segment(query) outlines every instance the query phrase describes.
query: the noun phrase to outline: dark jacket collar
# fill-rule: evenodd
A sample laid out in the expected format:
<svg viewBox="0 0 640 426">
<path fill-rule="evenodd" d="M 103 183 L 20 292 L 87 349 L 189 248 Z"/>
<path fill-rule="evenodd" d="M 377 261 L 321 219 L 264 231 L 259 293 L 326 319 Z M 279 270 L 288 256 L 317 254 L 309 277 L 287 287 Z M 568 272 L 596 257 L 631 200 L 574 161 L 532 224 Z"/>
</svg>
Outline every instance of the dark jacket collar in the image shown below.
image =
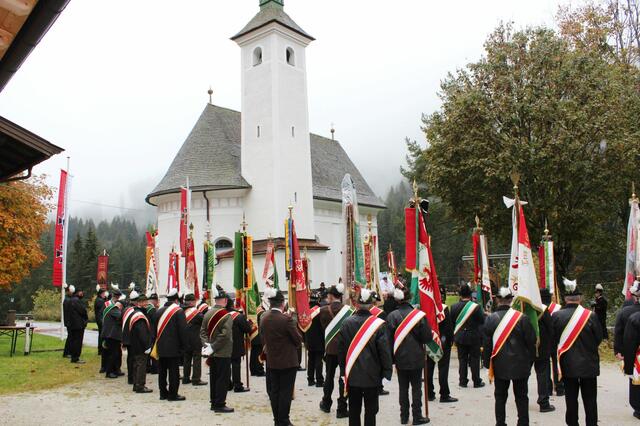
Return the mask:
<svg viewBox="0 0 640 426">
<path fill-rule="evenodd" d="M 510 306 L 506 305 L 498 305 L 495 310 L 498 311 L 506 311 L 510 309 Z"/>
</svg>

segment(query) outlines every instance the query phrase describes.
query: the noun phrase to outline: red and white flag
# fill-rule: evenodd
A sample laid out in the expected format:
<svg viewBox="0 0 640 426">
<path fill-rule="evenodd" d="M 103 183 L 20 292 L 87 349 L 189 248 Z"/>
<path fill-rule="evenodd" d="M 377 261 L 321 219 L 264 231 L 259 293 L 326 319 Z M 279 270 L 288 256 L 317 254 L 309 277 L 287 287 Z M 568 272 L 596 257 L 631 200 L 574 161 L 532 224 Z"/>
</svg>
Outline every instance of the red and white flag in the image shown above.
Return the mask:
<svg viewBox="0 0 640 426">
<path fill-rule="evenodd" d="M 167 289 L 167 293 L 174 288 L 180 293 L 179 270 L 179 255 L 173 250 L 169 255 L 169 265 L 168 274 Z"/>
<path fill-rule="evenodd" d="M 186 287 L 185 292 L 195 294 L 196 300 L 200 300 L 200 291 L 199 287 L 196 267 L 195 250 L 194 240 L 190 237 L 187 241 L 186 246 L 187 253 L 186 254 L 185 279 L 185 283 Z"/>
<path fill-rule="evenodd" d="M 275 247 L 273 241 L 269 241 L 267 245 L 267 250 L 265 256 L 265 263 L 263 271 L 262 277 L 267 287 L 274 287 L 275 267 Z"/>
<path fill-rule="evenodd" d="M 188 236 L 188 229 L 190 209 L 190 197 L 191 193 L 188 187 L 186 188 L 182 187 L 180 190 L 180 215 L 180 232 L 179 236 L 180 240 L 180 248 L 182 257 L 186 257 L 186 247 Z"/>
<path fill-rule="evenodd" d="M 52 281 L 53 286 L 60 287 L 66 282 L 66 253 L 67 241 L 68 199 L 68 191 L 70 184 L 70 178 L 66 170 L 61 170 L 60 181 L 58 193 L 58 199 L 55 229 L 54 252 L 53 274 Z"/>
<path fill-rule="evenodd" d="M 622 292 L 626 299 L 632 298 L 629 290 L 633 285 L 634 281 L 640 274 L 640 252 L 639 248 L 640 242 L 640 210 L 638 198 L 634 196 L 630 200 L 630 212 L 628 224 L 627 235 L 626 261 L 625 270 L 625 279 Z"/>
</svg>

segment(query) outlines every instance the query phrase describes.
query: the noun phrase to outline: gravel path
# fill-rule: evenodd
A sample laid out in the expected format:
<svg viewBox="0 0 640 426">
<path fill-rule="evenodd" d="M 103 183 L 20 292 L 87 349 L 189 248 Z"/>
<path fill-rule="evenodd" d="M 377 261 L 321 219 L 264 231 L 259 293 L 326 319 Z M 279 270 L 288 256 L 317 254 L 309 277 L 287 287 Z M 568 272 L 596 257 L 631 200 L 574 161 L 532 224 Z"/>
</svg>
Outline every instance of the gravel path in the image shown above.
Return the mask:
<svg viewBox="0 0 640 426">
<path fill-rule="evenodd" d="M 208 386 L 198 387 L 181 385 L 180 392 L 188 398 L 183 402 L 158 401 L 157 376 L 148 376 L 147 385 L 155 390 L 153 394 L 133 394 L 124 379 L 107 380 L 96 374 L 96 379 L 82 384 L 68 386 L 36 393 L 0 397 L 0 424 L 21 425 L 46 424 L 51 425 L 74 424 L 112 425 L 121 423 L 145 425 L 230 425 L 273 424 L 264 379 L 251 377 L 251 392 L 239 394 L 231 392 L 228 397 L 228 404 L 237 410 L 234 414 L 220 415 L 209 411 Z M 459 403 L 450 404 L 430 403 L 431 424 L 482 425 L 495 424 L 493 414 L 493 387 L 489 385 L 480 389 L 467 388 L 463 389 L 457 386 L 457 361 L 454 353 L 451 365 L 450 380 L 452 394 L 460 399 Z M 598 389 L 600 425 L 620 425 L 638 423 L 631 415 L 627 397 L 628 382 L 615 365 L 603 364 Z M 322 413 L 317 407 L 322 394 L 320 388 L 306 387 L 306 373 L 302 372 L 297 376 L 295 398 L 292 404 L 292 422 L 297 425 L 348 425 L 347 419 L 336 420 L 335 415 L 335 403 L 331 414 Z M 534 374 L 530 379 L 529 399 L 531 425 L 564 425 L 564 398 L 553 397 L 552 402 L 557 408 L 555 413 L 540 414 L 536 402 L 536 383 Z M 380 397 L 380 411 L 378 415 L 378 425 L 399 425 L 399 411 L 397 399 L 397 380 L 395 376 L 391 383 L 384 385 L 392 394 Z M 507 420 L 509 424 L 516 424 L 515 405 L 511 396 L 507 404 Z M 486 381 L 486 369 L 480 372 Z M 581 412 L 581 424 L 585 418 Z"/>
</svg>

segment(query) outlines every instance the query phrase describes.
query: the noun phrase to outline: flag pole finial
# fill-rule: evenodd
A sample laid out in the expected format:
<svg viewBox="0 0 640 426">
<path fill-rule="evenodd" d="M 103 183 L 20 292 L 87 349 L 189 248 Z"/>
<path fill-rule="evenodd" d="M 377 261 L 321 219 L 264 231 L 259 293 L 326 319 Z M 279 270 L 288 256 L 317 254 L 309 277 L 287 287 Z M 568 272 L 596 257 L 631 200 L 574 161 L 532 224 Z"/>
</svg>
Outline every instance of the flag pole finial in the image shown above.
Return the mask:
<svg viewBox="0 0 640 426">
<path fill-rule="evenodd" d="M 289 214 L 289 218 L 292 219 L 292 214 L 293 206 L 291 205 L 288 206 Z"/>
<path fill-rule="evenodd" d="M 213 91 L 211 87 L 212 86 L 210 86 L 207 92 L 209 96 L 209 104 L 212 105 L 213 105 L 212 102 L 212 97 Z"/>
<path fill-rule="evenodd" d="M 246 219 L 245 212 L 243 212 L 243 218 L 241 224 L 243 233 L 245 231 L 248 224 L 247 225 Z"/>
<path fill-rule="evenodd" d="M 480 232 L 482 229 L 480 225 L 480 219 L 478 215 L 477 214 L 475 215 L 476 231 Z"/>
<path fill-rule="evenodd" d="M 516 196 L 518 196 L 518 187 L 520 179 L 520 175 L 518 172 L 514 171 L 511 174 L 511 178 L 513 185 L 513 189 Z"/>
<path fill-rule="evenodd" d="M 369 233 L 371 233 L 372 227 L 372 216 L 370 213 L 367 217 L 368 221 L 367 219 L 368 229 Z"/>
<path fill-rule="evenodd" d="M 632 181 L 631 188 L 631 192 L 632 192 L 630 201 L 633 202 L 638 200 L 638 198 L 635 191 L 635 183 L 636 182 Z"/>
</svg>

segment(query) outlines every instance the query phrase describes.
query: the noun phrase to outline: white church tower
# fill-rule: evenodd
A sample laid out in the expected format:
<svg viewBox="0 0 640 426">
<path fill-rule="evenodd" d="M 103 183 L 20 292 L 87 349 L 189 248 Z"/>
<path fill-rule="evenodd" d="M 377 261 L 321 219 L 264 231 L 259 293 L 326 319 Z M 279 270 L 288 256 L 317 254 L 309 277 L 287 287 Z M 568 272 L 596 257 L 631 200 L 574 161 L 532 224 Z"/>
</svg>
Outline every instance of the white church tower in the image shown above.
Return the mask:
<svg viewBox="0 0 640 426">
<path fill-rule="evenodd" d="M 260 0 L 260 12 L 232 39 L 241 47 L 241 80 L 242 84 L 241 117 L 241 175 L 252 185 L 244 204 L 250 231 L 256 240 L 283 236 L 283 222 L 288 213 L 288 206 L 293 206 L 297 237 L 314 240 L 315 236 L 312 172 L 311 162 L 305 49 L 314 39 L 297 25 L 284 11 L 283 0 Z"/>
</svg>

